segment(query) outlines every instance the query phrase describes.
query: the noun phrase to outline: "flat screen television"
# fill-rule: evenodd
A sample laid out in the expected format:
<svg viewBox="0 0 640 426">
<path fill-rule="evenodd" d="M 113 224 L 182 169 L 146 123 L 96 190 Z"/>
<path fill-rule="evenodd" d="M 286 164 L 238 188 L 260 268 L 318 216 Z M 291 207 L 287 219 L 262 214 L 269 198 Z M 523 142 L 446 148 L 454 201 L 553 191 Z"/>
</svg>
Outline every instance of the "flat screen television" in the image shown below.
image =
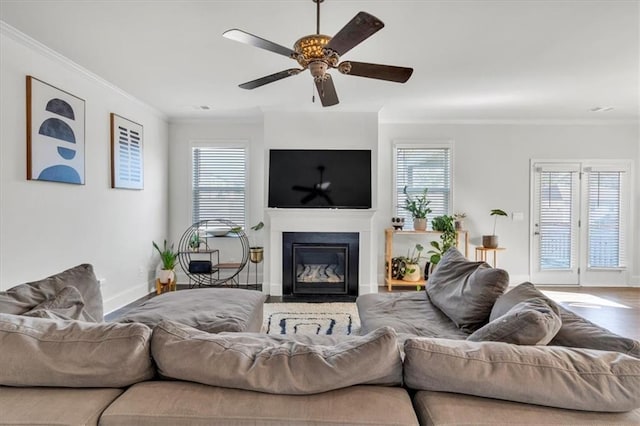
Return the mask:
<svg viewBox="0 0 640 426">
<path fill-rule="evenodd" d="M 371 150 L 306 150 L 272 149 L 269 154 L 269 176 L 268 207 L 277 208 L 328 208 L 351 209 L 367 209 L 372 207 L 371 172 Z"/>
</svg>

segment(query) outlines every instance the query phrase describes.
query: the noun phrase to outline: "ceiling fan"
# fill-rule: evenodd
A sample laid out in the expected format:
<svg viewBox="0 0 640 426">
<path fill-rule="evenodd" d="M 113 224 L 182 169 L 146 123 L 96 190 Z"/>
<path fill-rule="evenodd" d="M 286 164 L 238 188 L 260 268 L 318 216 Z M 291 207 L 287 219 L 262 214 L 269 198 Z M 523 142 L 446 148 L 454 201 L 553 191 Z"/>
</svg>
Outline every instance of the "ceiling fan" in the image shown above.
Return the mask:
<svg viewBox="0 0 640 426">
<path fill-rule="evenodd" d="M 369 13 L 361 11 L 350 21 L 333 37 L 320 34 L 320 4 L 325 0 L 312 0 L 316 5 L 317 13 L 316 34 L 305 36 L 296 41 L 293 50 L 257 36 L 238 29 L 232 29 L 223 33 L 224 37 L 289 57 L 297 61 L 301 68 L 291 68 L 238 85 L 245 89 L 253 89 L 298 74 L 302 71 L 309 69 L 315 83 L 321 102 L 324 107 L 335 105 L 339 103 L 333 80 L 327 71 L 331 68 L 337 69 L 342 74 L 383 80 L 402 83 L 406 82 L 412 74 L 413 68 L 349 61 L 340 62 L 340 57 L 384 27 L 384 23 Z"/>
<path fill-rule="evenodd" d="M 319 170 L 320 176 L 319 182 L 311 186 L 306 186 L 296 185 L 292 186 L 292 190 L 305 192 L 309 193 L 300 200 L 301 204 L 306 204 L 314 199 L 318 197 L 324 198 L 328 202 L 329 206 L 334 204 L 332 200 L 329 195 L 330 191 L 329 187 L 332 183 L 328 181 L 324 181 L 324 173 L 325 167 L 321 165 L 316 168 Z"/>
</svg>

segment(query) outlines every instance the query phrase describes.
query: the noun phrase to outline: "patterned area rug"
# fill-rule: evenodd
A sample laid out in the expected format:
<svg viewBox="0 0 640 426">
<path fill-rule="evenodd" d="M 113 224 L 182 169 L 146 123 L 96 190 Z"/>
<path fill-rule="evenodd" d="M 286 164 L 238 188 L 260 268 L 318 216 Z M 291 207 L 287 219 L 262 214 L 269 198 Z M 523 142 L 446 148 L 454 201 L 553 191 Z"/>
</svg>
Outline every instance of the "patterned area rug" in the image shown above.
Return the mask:
<svg viewBox="0 0 640 426">
<path fill-rule="evenodd" d="M 360 328 L 360 322 L 355 303 L 265 303 L 264 308 L 264 317 L 262 332 L 269 334 L 311 334 L 334 335 L 357 335 Z"/>
</svg>

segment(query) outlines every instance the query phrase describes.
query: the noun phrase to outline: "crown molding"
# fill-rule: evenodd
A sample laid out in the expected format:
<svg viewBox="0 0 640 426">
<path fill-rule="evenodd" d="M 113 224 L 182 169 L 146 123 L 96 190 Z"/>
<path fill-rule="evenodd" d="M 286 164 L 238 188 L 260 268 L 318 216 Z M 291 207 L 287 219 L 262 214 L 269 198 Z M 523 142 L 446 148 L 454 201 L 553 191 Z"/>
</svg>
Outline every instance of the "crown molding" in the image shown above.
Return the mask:
<svg viewBox="0 0 640 426">
<path fill-rule="evenodd" d="M 167 115 L 123 90 L 56 51 L 27 35 L 4 21 L 0 20 L 0 35 L 6 36 L 23 45 L 45 56 L 78 73 L 110 90 L 115 92 L 126 99 L 139 105 L 150 111 L 154 116 L 168 123 Z"/>
<path fill-rule="evenodd" d="M 407 120 L 387 118 L 382 118 L 379 124 L 419 124 L 442 125 L 590 125 L 588 126 L 600 125 L 604 126 L 611 125 L 640 125 L 640 119 L 555 119 L 551 118 L 545 119 L 422 119 L 409 119 Z"/>
</svg>

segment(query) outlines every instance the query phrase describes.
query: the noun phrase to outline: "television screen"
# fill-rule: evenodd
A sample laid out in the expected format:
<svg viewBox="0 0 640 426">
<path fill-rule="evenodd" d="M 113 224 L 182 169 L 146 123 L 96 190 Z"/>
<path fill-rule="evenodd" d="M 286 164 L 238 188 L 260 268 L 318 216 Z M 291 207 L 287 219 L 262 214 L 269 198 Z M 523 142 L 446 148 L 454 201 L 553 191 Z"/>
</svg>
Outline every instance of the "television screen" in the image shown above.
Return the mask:
<svg viewBox="0 0 640 426">
<path fill-rule="evenodd" d="M 371 150 L 270 150 L 269 161 L 269 180 L 268 207 L 283 208 L 333 208 L 366 209 L 371 208 Z"/>
</svg>

